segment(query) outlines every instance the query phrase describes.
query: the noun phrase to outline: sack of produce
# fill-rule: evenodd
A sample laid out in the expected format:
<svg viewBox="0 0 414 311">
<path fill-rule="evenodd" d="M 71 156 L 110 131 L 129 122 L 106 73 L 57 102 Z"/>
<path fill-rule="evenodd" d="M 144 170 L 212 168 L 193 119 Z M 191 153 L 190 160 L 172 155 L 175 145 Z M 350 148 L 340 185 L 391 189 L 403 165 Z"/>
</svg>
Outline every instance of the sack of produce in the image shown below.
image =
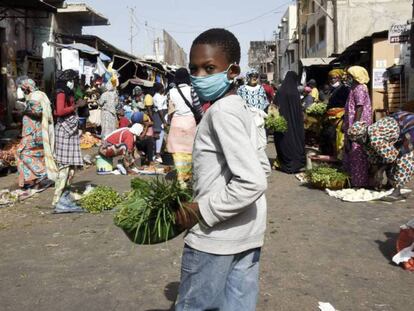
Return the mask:
<svg viewBox="0 0 414 311">
<path fill-rule="evenodd" d="M 125 202 L 122 203 L 115 215 L 114 220 L 115 225 L 121 228 L 131 241 L 137 244 L 155 244 L 167 241 L 179 235 L 183 230 L 177 227 L 175 216 L 177 210 L 186 208 L 184 203 L 192 201 L 192 191 L 189 189 L 182 189 L 178 181 L 168 181 L 160 178 L 147 180 L 136 178 L 131 181 L 131 186 L 132 190 Z"/>
</svg>

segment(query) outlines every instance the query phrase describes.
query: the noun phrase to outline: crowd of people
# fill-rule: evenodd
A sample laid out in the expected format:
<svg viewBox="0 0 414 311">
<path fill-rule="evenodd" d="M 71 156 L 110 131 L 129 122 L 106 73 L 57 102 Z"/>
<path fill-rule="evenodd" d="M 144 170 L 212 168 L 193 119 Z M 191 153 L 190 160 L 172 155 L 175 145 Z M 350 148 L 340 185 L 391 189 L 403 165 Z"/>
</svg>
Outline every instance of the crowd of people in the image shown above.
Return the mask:
<svg viewBox="0 0 414 311">
<path fill-rule="evenodd" d="M 303 125 L 307 109 L 316 103 L 326 103 L 326 111 L 320 119 L 320 127 L 318 145 L 321 154 L 330 156 L 337 160 L 337 165 L 349 174 L 351 187 L 374 189 L 393 188 L 394 192 L 383 200 L 393 201 L 402 199 L 401 189 L 414 176 L 414 130 L 414 113 L 404 112 L 394 113 L 374 123 L 372 103 L 370 98 L 367 84 L 370 80 L 367 70 L 360 66 L 351 66 L 345 69 L 334 69 L 329 72 L 327 79 L 329 83 L 329 89 L 325 84 L 321 89 L 317 88 L 316 80 L 311 79 L 303 86 L 299 85 L 298 76 L 293 72 L 288 72 L 275 97 L 274 104 L 278 106 L 281 115 L 287 120 L 288 128 L 287 133 L 275 133 L 275 141 L 279 168 L 286 173 L 296 173 L 302 171 L 305 165 L 305 131 Z"/>
<path fill-rule="evenodd" d="M 266 76 L 253 69 L 248 71 L 245 76 L 240 76 L 240 44 L 233 34 L 223 29 L 211 29 L 197 36 L 192 45 L 190 56 L 190 70 L 183 68 L 176 70 L 174 80 L 167 85 L 155 82 L 152 88 L 134 87 L 130 94 L 119 92 L 117 79 L 96 77 L 87 88 L 76 71 L 68 70 L 59 73 L 56 82 L 56 92 L 52 101 L 37 88 L 33 80 L 22 76 L 16 82 L 24 103 L 22 137 L 17 153 L 18 178 L 19 186 L 38 188 L 55 183 L 54 205 L 58 204 L 63 192 L 72 182 L 76 169 L 84 165 L 80 147 L 80 135 L 88 126 L 93 125 L 101 139 L 99 154 L 106 158 L 120 157 L 124 174 L 132 174 L 137 161 L 150 166 L 163 162 L 163 154 L 171 154 L 180 184 L 185 188 L 191 183 L 195 200 L 187 206 L 193 212 L 177 216 L 177 226 L 188 230 L 183 253 L 183 266 L 176 310 L 184 310 L 186 306 L 196 306 L 200 309 L 254 310 L 258 291 L 258 263 L 266 225 L 266 200 L 264 194 L 271 169 L 265 151 L 269 134 L 265 127 L 265 120 L 270 110 L 276 110 L 288 122 L 287 131 L 274 133 L 278 169 L 289 174 L 297 173 L 305 169 L 306 157 L 305 117 L 307 109 L 318 103 L 326 103 L 326 111 L 320 121 L 319 144 L 320 151 L 341 161 L 343 167 L 349 175 L 352 187 L 378 187 L 378 183 L 372 182 L 372 175 L 383 177 L 385 171 L 389 186 L 395 190 L 388 198 L 394 200 L 400 198 L 402 188 L 414 174 L 414 114 L 406 112 L 392 114 L 374 123 L 372 106 L 368 90 L 369 75 L 363 67 L 353 66 L 346 69 L 332 69 L 326 78 L 327 82 L 319 89 L 316 81 L 312 79 L 300 86 L 298 74 L 292 71 L 288 72 L 278 87 L 270 86 Z"/>
</svg>

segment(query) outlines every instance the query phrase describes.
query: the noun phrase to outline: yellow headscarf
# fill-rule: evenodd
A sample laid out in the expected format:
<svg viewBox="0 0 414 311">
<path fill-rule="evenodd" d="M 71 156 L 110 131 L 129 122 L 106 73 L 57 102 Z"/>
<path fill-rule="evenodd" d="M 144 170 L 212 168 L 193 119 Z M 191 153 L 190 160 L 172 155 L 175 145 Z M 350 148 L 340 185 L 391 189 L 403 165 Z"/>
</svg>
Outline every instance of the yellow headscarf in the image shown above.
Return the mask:
<svg viewBox="0 0 414 311">
<path fill-rule="evenodd" d="M 146 107 L 154 106 L 153 105 L 153 98 L 150 94 L 146 94 L 144 98 L 144 103 Z"/>
<path fill-rule="evenodd" d="M 351 75 L 358 83 L 363 84 L 367 84 L 370 80 L 368 73 L 366 69 L 360 66 L 353 66 L 349 68 L 348 67 L 347 73 Z"/>
<path fill-rule="evenodd" d="M 344 70 L 337 68 L 339 69 L 334 69 L 329 72 L 328 75 L 330 78 L 334 78 L 339 77 L 337 78 L 342 78 L 344 74 Z"/>
</svg>

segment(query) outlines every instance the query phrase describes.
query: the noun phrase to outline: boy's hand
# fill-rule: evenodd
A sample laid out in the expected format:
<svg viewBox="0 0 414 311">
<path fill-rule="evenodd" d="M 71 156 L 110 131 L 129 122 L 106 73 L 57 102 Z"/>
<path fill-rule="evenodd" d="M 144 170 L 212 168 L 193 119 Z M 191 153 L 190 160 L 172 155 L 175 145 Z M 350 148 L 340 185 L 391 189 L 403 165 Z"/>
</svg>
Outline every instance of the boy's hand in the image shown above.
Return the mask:
<svg viewBox="0 0 414 311">
<path fill-rule="evenodd" d="M 190 202 L 192 203 L 184 203 L 184 208 L 180 208 L 176 211 L 175 215 L 176 221 L 176 225 L 179 229 L 184 230 L 192 228 L 194 225 L 198 223 L 201 216 L 199 210 L 199 208 L 198 203 L 194 202 Z"/>
</svg>

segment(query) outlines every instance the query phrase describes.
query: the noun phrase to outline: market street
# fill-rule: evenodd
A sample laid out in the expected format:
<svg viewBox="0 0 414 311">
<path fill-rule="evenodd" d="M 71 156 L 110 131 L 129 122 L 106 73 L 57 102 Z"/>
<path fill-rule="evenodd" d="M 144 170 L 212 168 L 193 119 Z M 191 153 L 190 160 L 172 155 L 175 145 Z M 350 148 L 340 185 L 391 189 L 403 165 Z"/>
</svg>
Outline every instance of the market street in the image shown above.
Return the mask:
<svg viewBox="0 0 414 311">
<path fill-rule="evenodd" d="M 412 310 L 414 306 L 412 295 L 414 280 L 411 273 L 390 263 L 399 226 L 413 217 L 413 199 L 391 205 L 383 203 L 345 203 L 327 196 L 324 192 L 301 186 L 294 176 L 272 171 L 267 194 L 269 208 L 266 240 L 262 254 L 260 281 L 260 295 L 257 311 L 296 310 L 317 310 L 318 301 L 330 302 L 337 310 L 376 310 L 381 311 Z M 33 198 L 29 199 L 22 204 L 0 209 L 0 242 L 2 246 L 0 266 L 0 292 L 1 310 L 68 310 L 169 310 L 176 296 L 180 270 L 180 259 L 183 243 L 181 236 L 167 243 L 150 246 L 136 246 L 112 223 L 113 212 L 98 214 L 51 214 L 52 188 Z M 92 167 L 77 175 L 75 186 L 83 187 L 87 183 L 110 185 L 120 191 L 128 191 L 130 176 L 98 176 Z M 270 157 L 275 149 L 269 144 Z"/>
</svg>

